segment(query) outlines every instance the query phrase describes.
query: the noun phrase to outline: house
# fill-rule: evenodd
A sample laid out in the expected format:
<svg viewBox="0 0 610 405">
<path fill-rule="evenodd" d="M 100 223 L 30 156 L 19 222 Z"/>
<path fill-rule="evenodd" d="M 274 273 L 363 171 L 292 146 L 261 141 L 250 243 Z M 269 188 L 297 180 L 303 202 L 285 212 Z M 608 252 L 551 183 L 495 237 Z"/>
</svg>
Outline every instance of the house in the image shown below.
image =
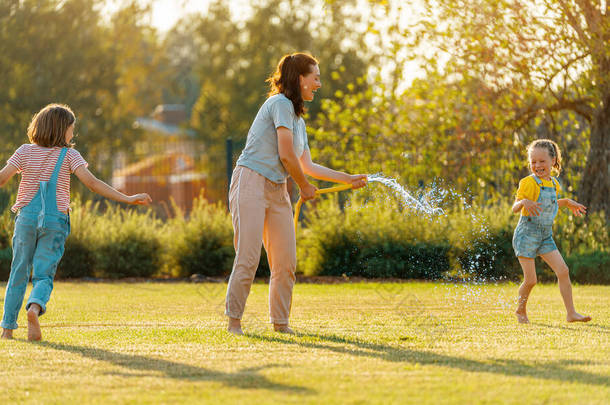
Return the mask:
<svg viewBox="0 0 610 405">
<path fill-rule="evenodd" d="M 202 170 L 204 149 L 202 144 L 195 139 L 192 133 L 180 126 L 185 121 L 187 116 L 183 105 L 161 105 L 156 107 L 150 117 L 140 117 L 134 123 L 134 127 L 139 128 L 147 134 L 146 141 L 135 144 L 132 150 L 119 152 L 114 158 L 115 163 L 111 182 L 114 187 L 127 194 L 146 192 L 151 196 L 154 204 L 170 206 L 172 199 L 181 210 L 188 213 L 192 208 L 194 199 L 201 195 L 205 196 L 207 174 Z"/>
</svg>

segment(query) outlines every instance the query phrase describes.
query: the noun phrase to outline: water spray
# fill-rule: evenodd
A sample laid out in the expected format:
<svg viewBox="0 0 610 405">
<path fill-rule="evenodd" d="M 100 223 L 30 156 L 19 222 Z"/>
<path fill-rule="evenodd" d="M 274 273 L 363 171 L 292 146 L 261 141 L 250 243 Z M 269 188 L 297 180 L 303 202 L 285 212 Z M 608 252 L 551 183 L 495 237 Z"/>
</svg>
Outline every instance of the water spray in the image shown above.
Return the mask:
<svg viewBox="0 0 610 405">
<path fill-rule="evenodd" d="M 438 207 L 433 207 L 429 202 L 424 199 L 420 200 L 414 197 L 402 186 L 394 179 L 388 178 L 378 174 L 368 175 L 366 179 L 370 182 L 378 182 L 390 188 L 402 201 L 406 205 L 411 208 L 429 215 L 443 215 L 444 211 Z"/>
<path fill-rule="evenodd" d="M 429 215 L 443 215 L 444 211 L 440 208 L 431 206 L 432 205 L 425 200 L 419 200 L 414 197 L 394 179 L 385 177 L 379 174 L 367 175 L 367 182 L 378 182 L 390 188 L 405 204 L 411 208 Z M 343 184 L 327 188 L 317 190 L 315 194 L 317 195 L 348 190 L 354 187 L 350 184 Z M 294 223 L 296 235 L 298 224 L 298 219 L 303 201 L 300 197 L 295 207 Z"/>
<path fill-rule="evenodd" d="M 367 175 L 367 181 L 371 183 L 375 182 L 380 183 L 389 188 L 402 204 L 406 208 L 423 215 L 430 220 L 441 219 L 438 217 L 446 217 L 445 211 L 439 206 L 445 197 L 457 197 L 464 208 L 471 209 L 471 205 L 467 203 L 463 196 L 450 189 L 444 189 L 434 185 L 432 190 L 420 197 L 415 197 L 395 179 L 389 178 L 379 173 Z M 487 282 L 492 281 L 496 282 L 501 280 L 472 275 L 477 272 L 477 266 L 482 266 L 486 264 L 481 262 L 481 253 L 478 253 L 466 263 L 460 263 L 462 269 L 458 276 L 464 282 L 458 282 L 450 276 L 445 278 L 445 282 L 454 287 L 456 295 L 453 300 L 461 299 L 462 302 L 481 302 L 481 288 Z M 483 235 L 480 237 L 484 238 L 490 233 L 488 226 L 481 217 L 471 212 L 471 219 Z M 352 184 L 343 184 L 317 190 L 315 194 L 317 195 L 353 189 Z M 296 234 L 298 226 L 298 219 L 303 201 L 301 197 L 295 206 L 294 225 Z M 504 308 L 512 304 L 498 295 L 498 303 Z M 494 244 L 491 248 L 494 253 L 497 248 Z M 461 237 L 466 239 L 467 235 L 462 232 Z M 475 237 L 474 242 L 478 241 L 479 237 Z"/>
</svg>

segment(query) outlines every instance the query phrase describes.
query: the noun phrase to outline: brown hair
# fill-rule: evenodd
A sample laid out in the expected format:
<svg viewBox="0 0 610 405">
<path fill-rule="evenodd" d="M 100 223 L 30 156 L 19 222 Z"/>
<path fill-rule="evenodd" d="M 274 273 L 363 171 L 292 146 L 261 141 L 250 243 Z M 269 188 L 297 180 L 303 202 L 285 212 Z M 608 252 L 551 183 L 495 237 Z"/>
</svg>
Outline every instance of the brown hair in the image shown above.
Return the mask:
<svg viewBox="0 0 610 405">
<path fill-rule="evenodd" d="M 76 119 L 74 114 L 68 106 L 59 104 L 49 104 L 33 116 L 27 130 L 27 134 L 30 142 L 45 147 L 72 147 L 74 144 L 66 142 L 65 133 L 70 126 L 75 123 Z"/>
<path fill-rule="evenodd" d="M 295 114 L 300 117 L 306 111 L 301 93 L 299 76 L 302 75 L 304 76 L 312 72 L 312 67 L 318 64 L 318 61 L 311 55 L 304 53 L 285 54 L 279 62 L 274 73 L 266 80 L 270 85 L 270 90 L 268 93 L 268 97 L 281 93 L 291 100 L 294 108 Z"/>
<path fill-rule="evenodd" d="M 562 159 L 561 152 L 557 144 L 553 141 L 549 139 L 537 139 L 529 144 L 527 147 L 528 156 L 534 148 L 542 148 L 547 150 L 551 159 L 555 158 L 555 164 L 553 164 L 553 168 L 556 171 L 557 175 L 562 171 L 561 163 Z"/>
</svg>

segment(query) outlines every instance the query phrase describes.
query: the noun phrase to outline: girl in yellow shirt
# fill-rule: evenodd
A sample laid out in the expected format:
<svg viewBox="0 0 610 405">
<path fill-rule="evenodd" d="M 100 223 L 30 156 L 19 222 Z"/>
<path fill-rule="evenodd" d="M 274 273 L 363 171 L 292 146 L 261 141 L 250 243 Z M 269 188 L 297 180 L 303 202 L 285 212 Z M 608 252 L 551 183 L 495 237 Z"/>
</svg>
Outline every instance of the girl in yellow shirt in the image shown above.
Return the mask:
<svg viewBox="0 0 610 405">
<path fill-rule="evenodd" d="M 522 179 L 519 183 L 516 200 L 512 208 L 513 212 L 521 212 L 521 216 L 513 237 L 513 248 L 524 272 L 524 280 L 519 289 L 519 300 L 516 315 L 520 323 L 529 323 L 526 311 L 526 303 L 532 289 L 537 282 L 534 258 L 539 255 L 550 266 L 557 276 L 560 290 L 567 312 L 567 322 L 589 322 L 591 317 L 578 314 L 573 305 L 572 290 L 568 268 L 553 239 L 552 230 L 554 219 L 560 207 L 568 207 L 577 217 L 586 213 L 586 207 L 568 198 L 559 198 L 562 190 L 557 179 L 551 176 L 553 171 L 560 172 L 561 168 L 561 153 L 556 143 L 547 139 L 540 139 L 531 143 L 527 148 L 531 175 Z"/>
</svg>

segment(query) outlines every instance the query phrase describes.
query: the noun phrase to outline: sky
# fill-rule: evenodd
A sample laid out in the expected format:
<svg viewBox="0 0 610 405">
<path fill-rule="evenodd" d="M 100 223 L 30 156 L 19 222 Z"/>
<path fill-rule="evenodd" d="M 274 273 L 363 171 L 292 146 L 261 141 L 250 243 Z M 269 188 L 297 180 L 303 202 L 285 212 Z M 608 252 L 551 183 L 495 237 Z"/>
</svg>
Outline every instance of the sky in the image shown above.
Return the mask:
<svg viewBox="0 0 610 405">
<path fill-rule="evenodd" d="M 152 25 L 164 32 L 169 30 L 175 23 L 181 17 L 186 14 L 197 12 L 203 12 L 207 10 L 209 1 L 207 0 L 190 1 L 182 0 L 156 0 L 153 2 L 152 17 Z"/>
</svg>

